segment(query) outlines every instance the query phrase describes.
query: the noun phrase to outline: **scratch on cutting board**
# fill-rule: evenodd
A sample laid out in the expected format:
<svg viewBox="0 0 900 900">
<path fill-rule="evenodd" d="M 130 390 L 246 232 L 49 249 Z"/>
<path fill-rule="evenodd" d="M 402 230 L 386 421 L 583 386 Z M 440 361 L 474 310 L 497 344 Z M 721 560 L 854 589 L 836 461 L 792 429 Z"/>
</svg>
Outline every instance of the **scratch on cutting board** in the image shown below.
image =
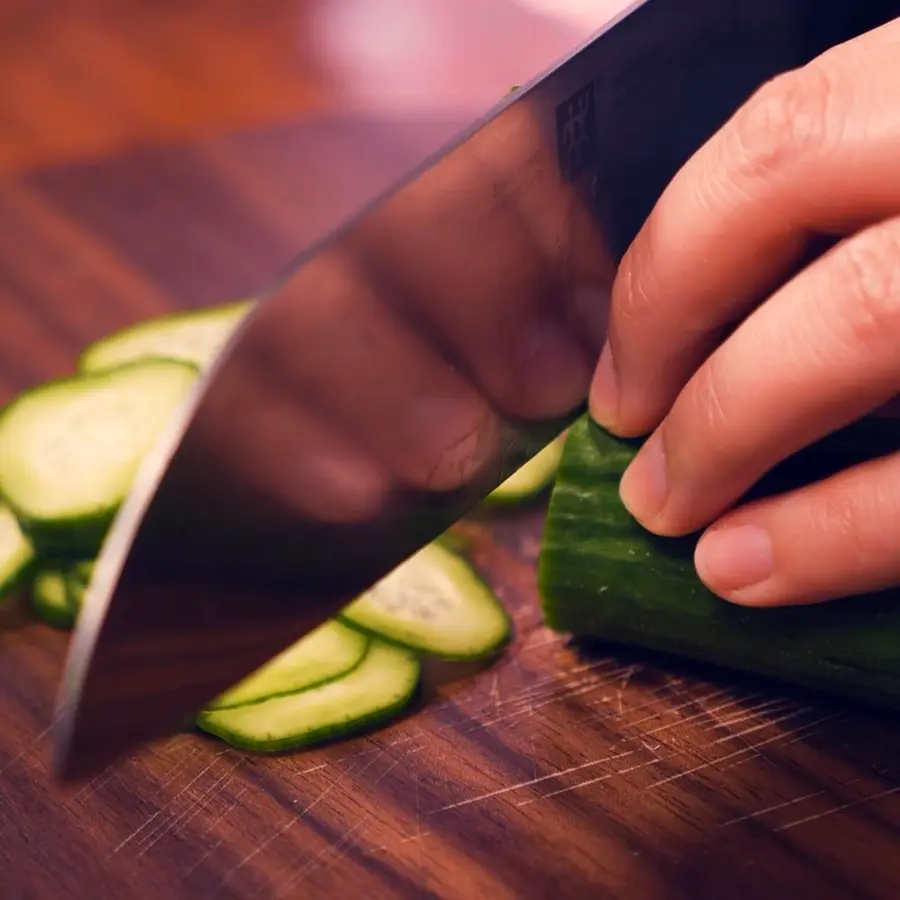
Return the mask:
<svg viewBox="0 0 900 900">
<path fill-rule="evenodd" d="M 377 748 L 378 752 L 372 755 L 370 760 L 357 770 L 352 766 L 342 771 L 340 775 L 319 793 L 313 801 L 288 819 L 285 823 L 264 839 L 250 852 L 241 859 L 230 869 L 224 873 L 219 883 L 220 888 L 226 887 L 238 873 L 260 854 L 264 852 L 272 843 L 282 836 L 297 823 L 309 815 L 319 804 L 351 775 L 364 773 L 383 757 L 386 751 L 382 748 Z"/>
<path fill-rule="evenodd" d="M 304 880 L 313 871 L 321 867 L 326 857 L 330 857 L 330 863 L 337 862 L 354 846 L 361 836 L 365 825 L 369 823 L 375 814 L 370 807 L 357 821 L 347 829 L 339 840 L 333 845 L 328 846 L 311 858 L 299 871 L 293 872 L 287 880 L 276 890 L 276 898 L 284 897 L 288 891 Z M 418 752 L 421 748 L 415 748 L 408 753 L 397 756 L 374 780 L 373 786 L 377 784 L 412 753 Z"/>
<path fill-rule="evenodd" d="M 719 827 L 726 827 L 749 821 L 763 816 L 773 812 L 782 810 L 799 804 L 812 799 L 825 795 L 825 791 L 820 790 L 814 792 L 805 794 L 796 798 L 771 805 L 767 807 L 726 821 L 721 823 Z"/>
<path fill-rule="evenodd" d="M 157 824 L 156 828 L 147 833 L 140 839 L 138 857 L 144 856 L 148 851 L 166 836 L 182 828 L 199 814 L 208 811 L 208 802 L 217 795 L 222 793 L 233 780 L 234 773 L 243 760 L 239 759 L 228 769 L 219 775 L 213 783 L 198 797 L 192 797 L 186 811 L 181 814 L 172 816 Z"/>
<path fill-rule="evenodd" d="M 833 814 L 871 804 L 876 801 L 893 795 L 900 794 L 900 784 L 865 797 L 837 805 L 824 811 L 801 818 L 775 828 L 775 832 L 781 832 L 814 822 Z"/>
<path fill-rule="evenodd" d="M 171 801 L 150 815 L 140 826 L 135 829 L 110 851 L 106 859 L 110 859 L 131 843 L 137 839 L 149 829 L 154 827 L 155 823 L 168 812 L 168 807 L 180 797 L 217 764 L 222 757 L 229 754 L 230 750 L 225 749 L 217 753 L 209 764 L 202 769 L 193 779 L 173 796 Z"/>
<path fill-rule="evenodd" d="M 227 807 L 216 816 L 210 820 L 201 837 L 211 836 L 213 832 L 240 803 L 241 798 L 247 789 L 246 784 L 238 790 Z M 224 838 L 219 838 L 209 846 L 206 850 L 195 862 L 182 872 L 182 878 L 186 878 L 190 875 L 212 855 L 224 842 Z"/>
<path fill-rule="evenodd" d="M 43 741 L 50 733 L 56 725 L 52 724 L 42 730 L 38 735 L 17 754 L 9 759 L 0 769 L 0 776 L 3 776 L 12 766 L 21 761 L 29 754 L 38 749 Z"/>
<path fill-rule="evenodd" d="M 761 747 L 783 741 L 786 736 L 784 733 L 779 733 L 754 745 L 743 747 L 716 759 L 706 760 L 695 766 L 664 778 L 647 786 L 647 790 L 655 789 L 710 769 L 714 769 L 722 763 L 732 759 L 744 757 Z M 778 720 L 773 720 L 772 724 L 776 724 Z"/>
<path fill-rule="evenodd" d="M 426 815 L 433 815 L 484 801 L 511 793 L 517 790 L 534 786 L 544 782 L 635 754 L 637 750 L 632 749 L 598 759 L 590 760 L 571 767 L 519 782 L 440 807 L 431 811 Z"/>
</svg>

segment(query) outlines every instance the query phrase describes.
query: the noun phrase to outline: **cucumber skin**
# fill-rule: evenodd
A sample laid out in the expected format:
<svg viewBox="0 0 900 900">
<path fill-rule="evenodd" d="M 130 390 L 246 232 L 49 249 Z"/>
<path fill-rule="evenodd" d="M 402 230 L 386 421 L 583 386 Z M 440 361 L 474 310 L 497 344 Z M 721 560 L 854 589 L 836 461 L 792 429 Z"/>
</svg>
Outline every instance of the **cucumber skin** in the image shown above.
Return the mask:
<svg viewBox="0 0 900 900">
<path fill-rule="evenodd" d="M 538 565 L 538 586 L 545 622 L 552 630 L 670 654 L 767 677 L 877 707 L 900 709 L 900 590 L 806 606 L 759 609 L 741 608 L 717 597 L 698 579 L 692 562 L 697 536 L 673 539 L 652 536 L 633 519 L 619 500 L 619 481 L 640 443 L 613 438 L 585 416 L 571 429 L 552 495 Z M 757 497 L 820 477 L 848 465 L 896 449 L 896 439 L 878 423 L 868 423 L 839 432 L 796 456 L 771 473 L 752 494 Z"/>
<path fill-rule="evenodd" d="M 373 639 L 377 639 L 398 649 L 424 655 L 448 662 L 472 662 L 495 657 L 503 651 L 514 638 L 514 622 L 507 609 L 487 582 L 464 555 L 458 551 L 442 536 L 434 541 L 443 551 L 454 557 L 468 569 L 468 576 L 472 581 L 475 588 L 482 591 L 492 599 L 506 626 L 495 642 L 471 653 L 449 653 L 439 651 L 425 644 L 402 640 L 356 620 L 342 611 L 335 617 L 343 624 Z"/>
<path fill-rule="evenodd" d="M 410 690 L 400 697 L 393 703 L 382 707 L 366 715 L 316 729 L 311 729 L 299 735 L 265 740 L 249 740 L 214 721 L 216 710 L 204 711 L 197 715 L 196 722 L 200 729 L 222 740 L 233 747 L 253 752 L 270 754 L 309 748 L 324 743 L 358 735 L 385 724 L 407 708 L 419 689 L 421 681 L 421 663 L 411 651 L 408 659 L 415 664 L 415 677 L 410 680 Z M 341 678 L 353 673 L 359 664 L 351 672 L 345 673 Z M 297 694 L 316 688 L 305 688 Z"/>
<path fill-rule="evenodd" d="M 77 371 L 82 374 L 99 374 L 130 363 L 158 357 L 154 355 L 137 355 L 129 357 L 125 361 L 110 365 L 95 365 L 95 358 L 102 355 L 105 349 L 142 332 L 161 326 L 201 319 L 210 319 L 224 317 L 242 312 L 249 312 L 253 304 L 253 300 L 237 300 L 229 303 L 199 309 L 179 310 L 139 321 L 101 338 L 91 344 L 83 350 L 77 361 Z M 170 357 L 194 366 L 201 369 L 196 360 L 186 357 Z M 236 321 L 235 328 L 240 323 Z"/>
<path fill-rule="evenodd" d="M 62 630 L 69 631 L 74 627 L 77 617 L 77 612 L 72 606 L 65 574 L 60 571 L 45 568 L 35 574 L 30 600 L 30 609 L 35 617 L 50 627 Z M 42 602 L 39 597 L 41 576 L 58 577 L 66 591 L 66 606 L 62 609 Z"/>
<path fill-rule="evenodd" d="M 120 502 L 112 507 L 100 508 L 87 515 L 50 520 L 31 517 L 8 497 L 2 497 L 3 501 L 17 518 L 22 532 L 31 543 L 37 556 L 48 562 L 62 566 L 96 557 L 119 510 Z M 193 371 L 198 378 L 201 370 L 190 363 L 177 359 L 159 358 L 151 361 L 144 359 L 126 363 L 113 369 L 75 374 L 39 384 L 13 398 L 0 412 L 0 428 L 4 417 L 20 402 L 27 399 L 33 394 L 47 388 L 58 388 L 69 384 L 74 387 L 87 381 L 98 381 L 132 368 L 140 367 L 157 362 L 177 365 Z"/>
</svg>

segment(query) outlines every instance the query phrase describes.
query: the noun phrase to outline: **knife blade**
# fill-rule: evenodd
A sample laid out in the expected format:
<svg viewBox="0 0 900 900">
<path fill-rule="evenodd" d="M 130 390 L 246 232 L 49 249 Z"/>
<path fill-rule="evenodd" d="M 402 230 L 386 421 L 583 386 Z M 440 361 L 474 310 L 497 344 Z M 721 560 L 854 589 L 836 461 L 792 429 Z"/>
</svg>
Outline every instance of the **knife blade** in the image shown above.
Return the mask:
<svg viewBox="0 0 900 900">
<path fill-rule="evenodd" d="M 169 735 L 205 703 L 303 636 L 455 522 L 584 410 L 591 372 L 605 336 L 605 317 L 615 264 L 673 173 L 763 80 L 805 60 L 808 50 L 808 0 L 638 0 L 549 72 L 541 73 L 346 221 L 306 249 L 250 313 L 202 379 L 180 416 L 147 459 L 103 546 L 70 648 L 55 715 L 52 768 L 62 781 L 89 777 L 140 745 Z"/>
</svg>

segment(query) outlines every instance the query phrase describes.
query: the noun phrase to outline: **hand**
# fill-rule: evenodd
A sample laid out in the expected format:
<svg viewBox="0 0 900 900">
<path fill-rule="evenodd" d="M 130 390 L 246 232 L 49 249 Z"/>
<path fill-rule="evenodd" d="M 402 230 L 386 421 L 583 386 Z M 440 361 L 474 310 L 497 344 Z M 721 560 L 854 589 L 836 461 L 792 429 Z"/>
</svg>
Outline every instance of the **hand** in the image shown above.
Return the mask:
<svg viewBox="0 0 900 900">
<path fill-rule="evenodd" d="M 900 19 L 830 50 L 806 66 L 767 83 L 683 168 L 668 187 L 622 261 L 614 288 L 608 340 L 592 385 L 591 412 L 599 422 L 621 436 L 651 435 L 620 484 L 623 501 L 649 531 L 677 536 L 705 528 L 694 559 L 701 579 L 719 596 L 739 604 L 765 606 L 815 602 L 900 584 L 900 458 L 886 456 L 789 493 L 732 508 L 745 492 L 778 462 L 836 429 L 880 408 L 900 391 Z M 791 277 L 813 240 L 834 237 L 833 247 Z"/>
</svg>

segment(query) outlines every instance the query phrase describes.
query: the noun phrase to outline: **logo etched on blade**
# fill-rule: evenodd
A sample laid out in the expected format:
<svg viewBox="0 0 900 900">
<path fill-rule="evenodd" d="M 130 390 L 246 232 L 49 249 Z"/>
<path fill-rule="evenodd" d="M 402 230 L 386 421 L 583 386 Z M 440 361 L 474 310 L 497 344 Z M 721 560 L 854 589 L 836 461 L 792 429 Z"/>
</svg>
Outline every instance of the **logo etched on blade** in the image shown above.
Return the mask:
<svg viewBox="0 0 900 900">
<path fill-rule="evenodd" d="M 599 148 L 596 117 L 596 105 L 593 81 L 577 92 L 556 108 L 558 154 L 560 171 L 566 181 L 573 181 L 583 173 L 597 164 Z"/>
</svg>

